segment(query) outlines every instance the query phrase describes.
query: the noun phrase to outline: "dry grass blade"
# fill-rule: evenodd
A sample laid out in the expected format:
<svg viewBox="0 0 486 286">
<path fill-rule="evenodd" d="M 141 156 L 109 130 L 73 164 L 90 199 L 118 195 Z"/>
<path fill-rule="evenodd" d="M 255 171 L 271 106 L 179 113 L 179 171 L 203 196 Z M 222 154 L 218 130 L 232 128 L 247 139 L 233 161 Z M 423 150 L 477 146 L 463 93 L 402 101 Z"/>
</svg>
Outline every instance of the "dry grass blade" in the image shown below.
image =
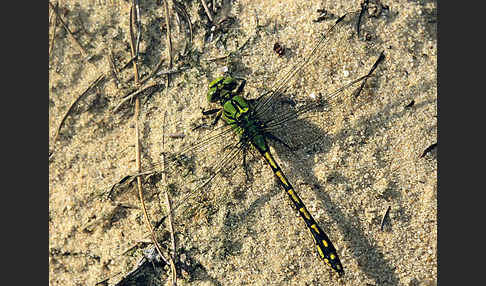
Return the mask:
<svg viewBox="0 0 486 286">
<path fill-rule="evenodd" d="M 177 275 L 174 261 L 176 260 L 176 245 L 172 217 L 172 213 L 171 202 L 169 196 L 167 188 L 165 194 L 165 199 L 168 211 L 169 226 L 169 230 L 171 237 L 172 256 L 170 261 L 171 263 L 172 285 L 177 285 Z M 165 122 L 167 114 L 167 111 L 165 111 L 163 121 L 163 127 L 162 146 L 162 150 L 165 152 Z M 166 183 L 165 160 L 165 153 L 162 153 L 162 166 L 163 170 L 162 177 L 162 181 Z"/>
<path fill-rule="evenodd" d="M 105 79 L 105 75 L 104 74 L 99 76 L 96 80 L 92 82 L 88 88 L 74 100 L 65 114 L 62 119 L 59 125 L 53 138 L 53 151 L 54 149 L 54 144 L 56 143 L 60 130 L 62 127 L 66 119 L 73 109 L 75 105 L 79 102 L 82 97 L 86 95 L 97 85 Z M 52 150 L 51 157 L 53 152 Z"/>
<path fill-rule="evenodd" d="M 119 79 L 118 75 L 118 71 L 116 67 L 115 61 L 113 53 L 111 49 L 109 49 L 109 59 L 112 72 L 112 75 L 115 81 L 117 86 L 118 86 L 120 82 Z"/>
<path fill-rule="evenodd" d="M 171 35 L 170 16 L 170 12 L 168 0 L 164 0 L 165 15 L 167 31 L 167 50 L 169 62 L 169 69 L 172 69 L 172 46 Z M 177 274 L 175 265 L 174 261 L 175 257 L 175 239 L 173 233 L 173 227 L 170 223 L 171 238 L 173 247 L 173 251 L 172 256 L 169 257 L 169 260 L 171 268 L 171 272 L 172 278 L 171 276 L 172 285 L 177 285 Z M 169 214 L 171 207 L 167 192 L 166 193 L 166 198 L 167 206 L 169 209 Z M 167 74 L 167 85 L 166 92 L 168 92 L 168 88 L 170 83 L 170 74 Z M 152 225 L 150 225 L 154 238 L 155 238 L 154 231 Z M 164 116 L 164 126 L 165 124 L 165 114 Z M 163 178 L 165 182 L 165 177 L 163 177 Z M 162 159 L 165 160 L 165 157 Z M 157 243 L 156 246 L 157 248 Z"/>
<path fill-rule="evenodd" d="M 48 10 L 50 11 L 49 18 L 49 27 L 50 27 L 52 22 L 52 18 L 55 14 L 52 9 Z M 56 2 L 56 7 L 58 6 L 58 2 Z"/>
<path fill-rule="evenodd" d="M 169 70 L 172 69 L 172 47 L 171 34 L 170 17 L 170 13 L 169 4 L 167 0 L 164 0 L 165 14 L 166 23 L 167 31 L 166 37 L 167 39 L 167 54 L 169 61 Z M 170 82 L 170 74 L 167 74 L 167 93 Z"/>
<path fill-rule="evenodd" d="M 121 71 L 128 67 L 136 58 L 136 56 L 133 57 L 122 66 L 123 67 L 118 70 Z"/>
<path fill-rule="evenodd" d="M 181 14 L 185 17 L 189 27 L 190 34 L 189 45 L 192 45 L 193 37 L 193 32 L 192 25 L 190 17 L 187 12 L 183 4 L 176 2 L 178 1 L 173 1 L 174 7 L 176 10 L 177 14 Z M 184 48 L 184 54 L 186 53 L 187 45 Z"/>
<path fill-rule="evenodd" d="M 168 260 L 165 257 L 162 252 L 160 245 L 158 244 L 154 230 L 149 218 L 146 207 L 143 195 L 142 183 L 140 175 L 137 178 L 137 184 L 140 202 L 144 215 L 146 222 L 147 227 L 151 235 L 152 242 L 154 243 L 155 247 L 161 258 L 165 263 L 169 264 Z M 135 106 L 134 119 L 135 123 L 136 141 L 135 143 L 136 147 L 136 168 L 139 173 L 141 170 L 141 157 L 140 148 L 139 131 L 138 116 L 140 112 L 140 100 L 137 96 L 135 99 Z M 131 7 L 130 14 L 130 31 L 131 39 L 130 43 L 131 49 L 131 53 L 132 57 L 136 57 L 136 49 L 133 34 L 133 26 L 137 21 L 136 16 L 140 15 L 138 11 L 138 1 L 134 0 Z M 135 83 L 138 87 L 140 85 L 137 65 L 137 61 L 133 60 L 133 66 L 135 79 Z"/>
<path fill-rule="evenodd" d="M 143 83 L 157 75 L 163 75 L 161 74 L 169 75 L 173 73 L 179 72 L 181 70 L 171 70 L 172 64 L 172 55 L 171 51 L 172 49 L 171 32 L 169 20 L 169 10 L 166 5 L 167 10 L 166 11 L 167 35 L 168 50 L 169 66 L 169 70 L 161 73 L 158 72 L 161 67 L 164 60 L 163 58 L 160 59 L 156 66 L 151 72 L 148 76 L 141 80 L 141 83 Z M 187 20 L 189 26 L 190 32 L 190 43 L 192 43 L 193 36 L 192 25 L 189 16 L 185 10 L 184 6 L 175 1 L 173 2 L 174 6 L 173 7 L 182 14 Z"/>
<path fill-rule="evenodd" d="M 222 60 L 235 55 L 235 54 L 240 53 L 243 57 L 244 55 L 245 54 L 241 54 L 241 52 L 249 42 L 251 38 L 250 36 L 243 44 L 234 51 L 229 52 L 227 55 L 213 58 L 207 59 L 201 59 L 202 61 L 206 61 L 208 62 Z"/>
<path fill-rule="evenodd" d="M 136 58 L 137 60 L 138 56 L 136 52 L 136 47 L 134 41 L 134 36 L 133 27 L 136 23 L 136 18 L 138 13 L 134 12 L 138 6 L 136 2 L 138 1 L 134 0 L 132 6 L 130 10 L 130 22 L 129 20 L 130 25 L 129 30 L 130 28 L 130 38 L 131 56 L 135 58 L 136 59 L 132 62 L 133 70 L 134 70 L 135 82 L 138 88 L 139 82 L 139 76 L 137 64 Z"/>
<path fill-rule="evenodd" d="M 55 8 L 52 3 L 49 2 L 49 4 L 54 11 L 58 20 L 59 20 L 67 32 L 70 38 L 75 44 L 79 49 L 85 58 L 89 57 L 88 56 L 87 52 L 85 50 L 74 36 L 68 27 L 65 22 L 62 18 L 58 13 L 58 12 Z"/>
<path fill-rule="evenodd" d="M 135 10 L 136 14 L 134 20 L 134 24 L 136 24 L 137 28 L 137 34 L 135 46 L 135 56 L 137 56 L 138 58 L 139 52 L 139 48 L 141 36 L 141 29 L 140 10 L 138 0 L 136 0 L 135 2 L 134 0 Z"/>
<path fill-rule="evenodd" d="M 52 53 L 55 38 L 57 29 L 58 13 L 57 11 L 59 4 L 57 1 L 56 5 L 53 10 L 54 19 L 52 37 L 50 43 L 48 55 L 49 55 L 49 60 L 50 60 Z"/>
<path fill-rule="evenodd" d="M 152 82 L 140 88 L 136 91 L 124 97 L 120 103 L 113 109 L 113 112 L 116 112 L 120 108 L 122 104 L 129 100 L 133 99 L 135 97 L 136 100 L 140 99 L 139 98 L 137 95 L 143 92 L 148 89 L 156 86 L 157 84 L 156 82 Z"/>
<path fill-rule="evenodd" d="M 201 0 L 201 2 L 208 17 L 211 23 L 212 21 L 213 23 L 213 18 L 211 13 L 206 4 L 204 0 Z"/>
<path fill-rule="evenodd" d="M 151 72 L 145 79 L 142 79 L 142 83 L 143 83 L 153 77 L 158 71 L 162 65 L 162 64 L 164 60 L 162 57 L 156 66 Z"/>
<path fill-rule="evenodd" d="M 186 70 L 190 68 L 189 66 L 184 66 L 177 68 L 176 68 L 169 70 L 158 71 L 160 68 L 163 62 L 163 59 L 161 59 L 156 67 L 152 71 L 149 75 L 140 81 L 141 84 L 145 83 L 148 80 L 156 76 L 167 75 L 178 73 Z"/>
</svg>

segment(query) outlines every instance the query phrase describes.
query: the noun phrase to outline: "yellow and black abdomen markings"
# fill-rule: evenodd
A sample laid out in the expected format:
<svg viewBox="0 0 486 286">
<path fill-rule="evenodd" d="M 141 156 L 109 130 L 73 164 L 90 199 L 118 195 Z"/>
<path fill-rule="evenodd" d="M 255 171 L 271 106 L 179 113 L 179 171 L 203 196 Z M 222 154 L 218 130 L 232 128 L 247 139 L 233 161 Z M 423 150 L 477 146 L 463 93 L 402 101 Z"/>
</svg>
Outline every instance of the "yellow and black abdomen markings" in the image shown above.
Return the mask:
<svg viewBox="0 0 486 286">
<path fill-rule="evenodd" d="M 262 154 L 276 176 L 280 184 L 284 189 L 305 222 L 308 228 L 314 237 L 318 252 L 320 257 L 340 275 L 340 276 L 344 274 L 343 268 L 335 248 L 327 236 L 318 225 L 301 200 L 285 176 L 269 151 L 265 151 L 259 150 L 261 154 Z"/>
</svg>

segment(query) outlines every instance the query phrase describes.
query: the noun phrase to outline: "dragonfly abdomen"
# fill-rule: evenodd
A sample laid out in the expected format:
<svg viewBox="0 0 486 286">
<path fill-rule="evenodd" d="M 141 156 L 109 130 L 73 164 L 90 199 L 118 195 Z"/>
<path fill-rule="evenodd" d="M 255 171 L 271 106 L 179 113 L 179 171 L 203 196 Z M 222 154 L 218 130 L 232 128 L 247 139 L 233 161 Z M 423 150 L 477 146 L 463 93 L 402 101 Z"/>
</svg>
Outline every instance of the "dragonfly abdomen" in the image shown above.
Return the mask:
<svg viewBox="0 0 486 286">
<path fill-rule="evenodd" d="M 343 268 L 335 248 L 328 237 L 318 225 L 286 177 L 268 149 L 266 150 L 262 150 L 257 147 L 260 152 L 271 168 L 278 180 L 280 184 L 287 193 L 294 206 L 298 211 L 312 235 L 315 241 L 320 258 L 324 260 L 326 264 L 332 267 L 340 276 L 344 274 Z"/>
<path fill-rule="evenodd" d="M 235 132 L 244 140 L 249 140 L 254 147 L 261 153 L 271 168 L 278 180 L 280 184 L 287 193 L 294 206 L 299 212 L 307 227 L 313 235 L 317 248 L 320 257 L 340 275 L 345 274 L 335 248 L 327 236 L 318 225 L 301 200 L 283 173 L 271 154 L 265 139 L 265 134 L 263 130 L 263 124 L 255 117 L 251 111 L 251 106 L 247 100 L 241 96 L 237 95 L 240 88 L 235 92 L 236 84 L 234 79 L 229 77 L 222 77 L 213 81 L 210 85 L 210 89 L 207 96 L 210 102 L 215 102 L 219 101 L 222 107 L 222 113 L 221 117 L 227 124 L 232 126 Z"/>
</svg>

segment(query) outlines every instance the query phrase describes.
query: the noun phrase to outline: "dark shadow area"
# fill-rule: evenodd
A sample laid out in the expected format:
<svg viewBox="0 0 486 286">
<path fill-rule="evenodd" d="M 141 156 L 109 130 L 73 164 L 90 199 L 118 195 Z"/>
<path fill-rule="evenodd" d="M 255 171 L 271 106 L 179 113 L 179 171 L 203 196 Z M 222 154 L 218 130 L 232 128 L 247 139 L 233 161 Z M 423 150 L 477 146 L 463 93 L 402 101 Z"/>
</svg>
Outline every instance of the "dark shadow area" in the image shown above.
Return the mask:
<svg viewBox="0 0 486 286">
<path fill-rule="evenodd" d="M 366 130 L 360 139 L 361 144 L 365 144 L 370 138 L 388 132 L 381 127 L 388 126 L 387 122 L 394 122 L 412 110 L 405 108 L 396 108 L 403 105 L 402 99 L 394 103 L 384 107 L 374 114 L 359 120 L 357 124 L 347 127 L 335 135 L 331 137 L 320 127 L 304 119 L 299 119 L 286 123 L 283 128 L 284 132 L 274 132 L 281 135 L 280 139 L 293 146 L 296 150 L 291 150 L 277 142 L 270 142 L 278 154 L 281 160 L 285 161 L 290 167 L 289 171 L 284 169 L 284 173 L 292 173 L 294 177 L 299 177 L 314 189 L 318 198 L 322 201 L 327 213 L 336 224 L 347 241 L 349 241 L 347 248 L 359 250 L 351 252 L 363 254 L 355 257 L 363 271 L 370 279 L 376 281 L 377 285 L 399 285 L 399 279 L 394 271 L 396 267 L 391 261 L 387 261 L 373 239 L 363 232 L 362 222 L 355 218 L 342 212 L 337 204 L 333 203 L 325 190 L 328 184 L 340 184 L 350 182 L 347 178 L 338 172 L 331 173 L 327 178 L 326 182 L 319 181 L 312 173 L 315 154 L 328 152 L 333 144 L 338 144 L 346 148 L 346 139 L 353 134 L 357 134 L 361 130 Z M 261 195 L 243 212 L 228 215 L 226 220 L 231 221 L 231 225 L 248 225 L 248 221 L 251 221 L 250 225 L 259 219 L 253 216 L 259 209 L 282 190 L 277 184 L 274 191 Z M 381 196 L 385 201 L 390 202 L 400 200 L 399 186 L 395 183 L 396 178 L 389 178 L 390 182 Z M 380 160 L 382 150 L 378 149 L 377 154 L 378 165 L 387 169 L 387 162 Z M 431 99 L 414 105 L 414 109 L 419 109 L 423 106 L 434 103 Z M 231 233 L 236 229 L 222 229 L 221 234 L 231 239 Z M 370 185 L 375 182 L 375 178 L 370 178 L 362 184 Z M 407 220 L 408 215 L 403 214 L 397 217 Z M 326 231 L 326 223 L 319 224 Z M 403 207 L 393 212 L 403 212 Z M 289 104 L 284 99 L 281 104 Z M 393 114 L 391 110 L 398 110 Z M 373 126 L 370 122 L 377 122 Z M 294 186 L 299 193 L 298 186 Z M 360 191 L 348 189 L 350 191 Z"/>
</svg>

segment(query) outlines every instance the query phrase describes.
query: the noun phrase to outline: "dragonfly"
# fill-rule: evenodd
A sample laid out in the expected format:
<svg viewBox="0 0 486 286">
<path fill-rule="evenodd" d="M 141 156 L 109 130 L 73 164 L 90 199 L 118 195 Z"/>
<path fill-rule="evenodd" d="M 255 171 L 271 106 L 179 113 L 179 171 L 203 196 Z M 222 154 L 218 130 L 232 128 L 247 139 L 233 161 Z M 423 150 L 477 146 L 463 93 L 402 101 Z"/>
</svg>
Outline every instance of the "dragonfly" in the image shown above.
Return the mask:
<svg viewBox="0 0 486 286">
<path fill-rule="evenodd" d="M 188 196 L 197 195 L 209 191 L 209 186 L 215 184 L 215 179 L 223 173 L 232 172 L 238 165 L 238 159 L 242 157 L 242 164 L 248 179 L 247 153 L 256 152 L 271 169 L 278 183 L 288 196 L 293 206 L 300 216 L 313 237 L 317 251 L 318 256 L 340 276 L 344 275 L 344 269 L 335 247 L 328 235 L 322 229 L 307 208 L 274 156 L 270 148 L 270 142 L 280 143 L 289 149 L 293 148 L 274 132 L 288 123 L 303 117 L 320 107 L 330 108 L 342 102 L 346 90 L 356 87 L 349 98 L 358 98 L 364 88 L 367 81 L 385 58 L 384 52 L 381 52 L 367 72 L 315 101 L 307 102 L 294 109 L 275 112 L 274 108 L 277 102 L 283 98 L 290 88 L 291 84 L 300 73 L 306 73 L 306 69 L 312 63 L 321 58 L 326 48 L 326 44 L 335 37 L 341 35 L 352 36 L 353 27 L 361 20 L 362 11 L 347 13 L 340 17 L 323 33 L 318 37 L 310 52 L 289 68 L 285 74 L 276 81 L 269 91 L 253 99 L 244 96 L 244 92 L 247 81 L 228 75 L 218 77 L 210 82 L 206 96 L 209 104 L 218 106 L 216 108 L 203 112 L 203 116 L 212 118 L 212 122 L 209 126 L 212 130 L 205 136 L 177 154 L 173 158 L 191 153 L 196 153 L 212 144 L 222 144 L 219 160 L 211 166 L 210 174 L 205 181 L 195 187 L 181 199 L 182 204 L 187 201 Z"/>
</svg>

